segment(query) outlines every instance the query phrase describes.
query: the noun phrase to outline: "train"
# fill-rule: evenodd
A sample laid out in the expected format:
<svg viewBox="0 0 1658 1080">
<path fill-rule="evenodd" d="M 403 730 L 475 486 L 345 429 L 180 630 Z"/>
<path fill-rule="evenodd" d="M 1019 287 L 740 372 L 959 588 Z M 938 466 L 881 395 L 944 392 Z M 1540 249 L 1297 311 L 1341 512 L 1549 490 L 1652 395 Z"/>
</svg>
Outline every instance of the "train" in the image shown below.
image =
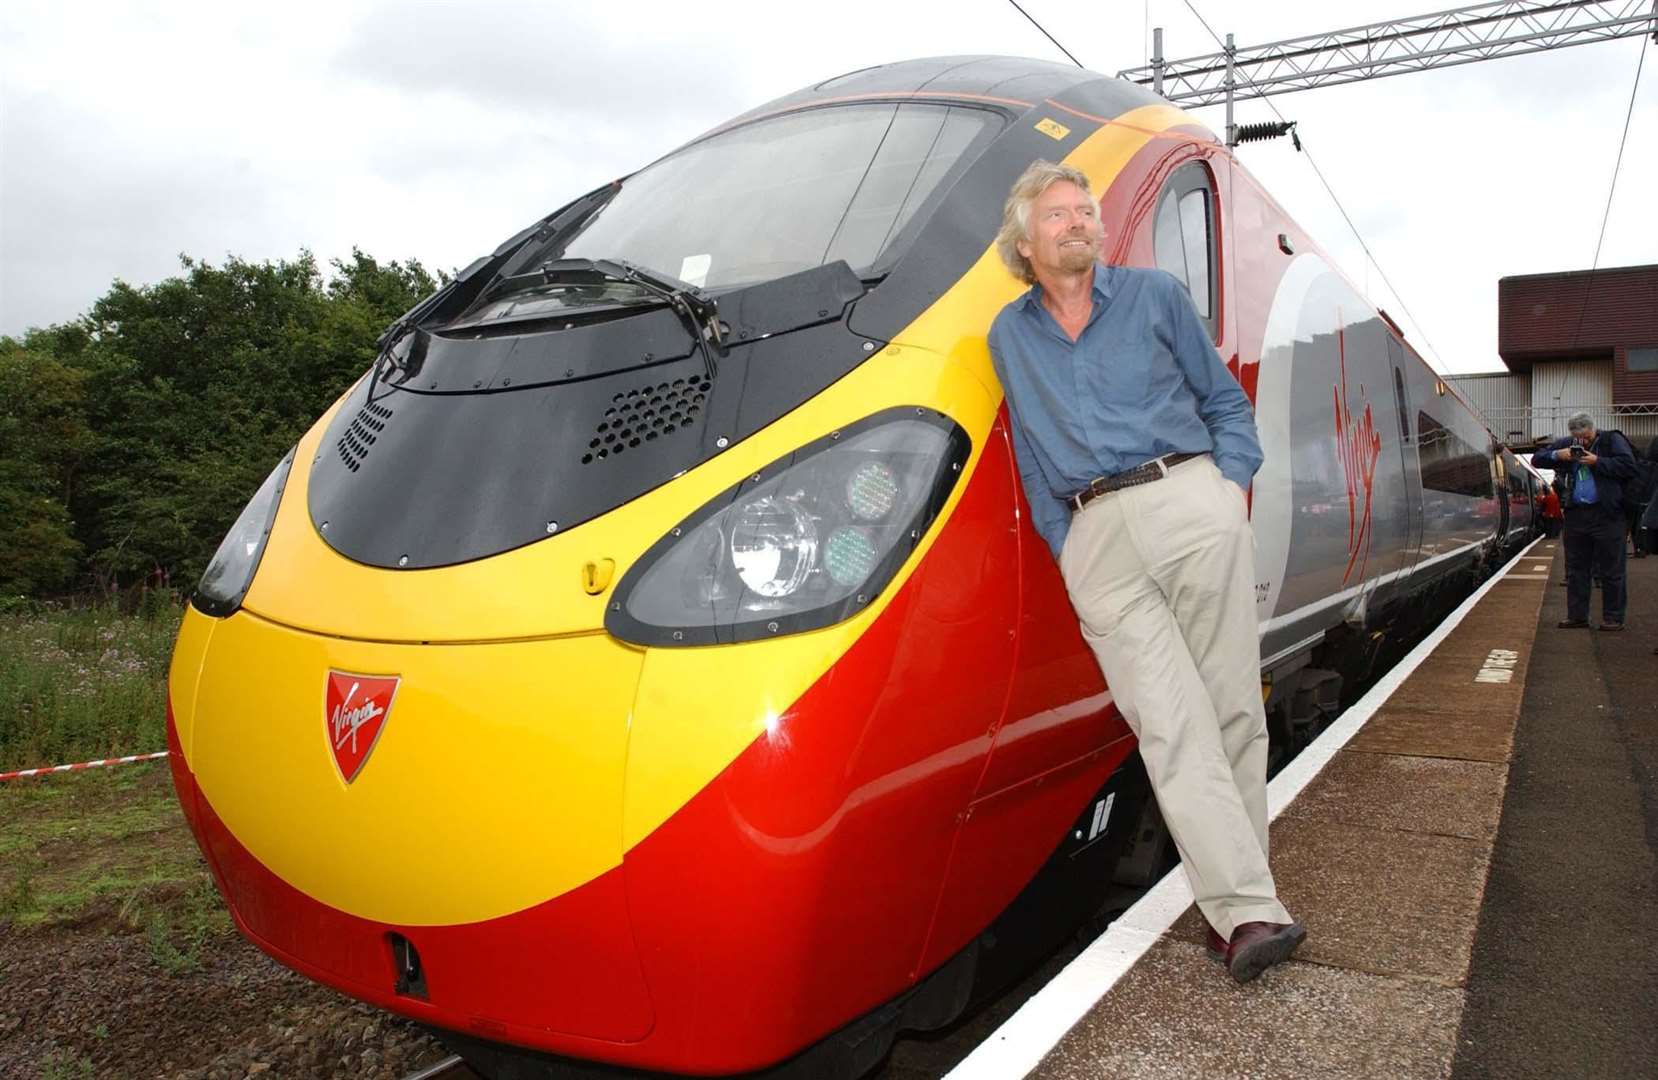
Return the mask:
<svg viewBox="0 0 1658 1080">
<path fill-rule="evenodd" d="M 1310 738 L 1383 656 L 1536 532 L 1537 473 L 1507 450 L 1204 125 L 1139 85 L 1039 60 L 982 56 L 903 61 L 831 78 L 734 118 L 625 178 L 574 199 L 479 258 L 385 331 L 377 358 L 270 473 L 215 553 L 182 621 L 168 679 L 167 741 L 179 801 L 240 932 L 289 969 L 431 1028 L 486 1076 L 668 1074 L 856 1077 L 880 1061 L 896 1032 L 944 1027 L 1097 912 L 1113 882 L 1148 882 L 1173 862 L 1127 728 L 1081 636 L 1052 556 L 1032 529 L 985 335 L 998 310 L 1022 291 L 992 244 L 1009 186 L 1034 158 L 1066 161 L 1090 177 L 1106 229 L 1104 259 L 1174 274 L 1255 407 L 1266 459 L 1250 491 L 1263 688 L 1277 760 Z"/>
</svg>

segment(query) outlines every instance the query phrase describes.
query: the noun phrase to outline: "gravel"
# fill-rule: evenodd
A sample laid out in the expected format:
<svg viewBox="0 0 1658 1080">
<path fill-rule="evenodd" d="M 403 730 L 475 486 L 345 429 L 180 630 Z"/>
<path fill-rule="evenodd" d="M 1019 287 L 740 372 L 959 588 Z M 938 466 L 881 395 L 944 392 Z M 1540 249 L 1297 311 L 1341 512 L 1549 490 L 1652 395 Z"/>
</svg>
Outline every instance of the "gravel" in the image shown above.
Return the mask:
<svg viewBox="0 0 1658 1080">
<path fill-rule="evenodd" d="M 273 962 L 237 934 L 219 934 L 203 943 L 197 969 L 171 976 L 155 962 L 143 934 L 126 929 L 114 912 L 64 925 L 23 931 L 0 923 L 0 1077 L 58 1080 L 86 1077 L 166 1077 L 178 1080 L 241 1080 L 246 1077 L 363 1080 L 396 1080 L 448 1056 L 442 1047 L 415 1025 L 311 983 Z"/>
</svg>

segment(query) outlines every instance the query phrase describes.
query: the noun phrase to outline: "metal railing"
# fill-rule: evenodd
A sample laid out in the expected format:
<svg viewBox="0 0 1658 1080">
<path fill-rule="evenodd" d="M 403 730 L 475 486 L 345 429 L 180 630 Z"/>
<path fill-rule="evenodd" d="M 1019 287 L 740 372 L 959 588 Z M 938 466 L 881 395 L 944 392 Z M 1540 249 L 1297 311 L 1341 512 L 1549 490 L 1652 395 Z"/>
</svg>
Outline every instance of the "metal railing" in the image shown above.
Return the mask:
<svg viewBox="0 0 1658 1080">
<path fill-rule="evenodd" d="M 1502 439 L 1531 438 L 1552 434 L 1558 436 L 1566 434 L 1568 419 L 1577 412 L 1588 413 L 1598 429 L 1619 429 L 1632 438 L 1658 437 L 1658 401 L 1610 404 L 1564 404 L 1538 408 L 1528 407 L 1479 410 L 1491 431 Z"/>
</svg>

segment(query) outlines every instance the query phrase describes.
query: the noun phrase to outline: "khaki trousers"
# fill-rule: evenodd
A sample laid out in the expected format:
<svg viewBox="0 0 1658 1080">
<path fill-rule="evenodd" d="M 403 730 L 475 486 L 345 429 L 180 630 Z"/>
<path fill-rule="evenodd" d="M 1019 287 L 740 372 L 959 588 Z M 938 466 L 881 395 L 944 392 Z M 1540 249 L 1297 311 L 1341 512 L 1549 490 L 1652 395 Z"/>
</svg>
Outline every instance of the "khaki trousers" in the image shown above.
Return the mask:
<svg viewBox="0 0 1658 1080">
<path fill-rule="evenodd" d="M 1235 927 L 1249 921 L 1290 922 L 1269 870 L 1265 773 L 1268 739 L 1260 687 L 1260 658 L 1254 596 L 1253 543 L 1244 493 L 1205 456 L 1177 464 L 1163 480 L 1106 494 L 1075 514 L 1059 562 L 1074 608 L 1120 712 L 1136 735 L 1156 798 L 1182 859 L 1197 905 L 1214 929 L 1229 939 Z"/>
</svg>

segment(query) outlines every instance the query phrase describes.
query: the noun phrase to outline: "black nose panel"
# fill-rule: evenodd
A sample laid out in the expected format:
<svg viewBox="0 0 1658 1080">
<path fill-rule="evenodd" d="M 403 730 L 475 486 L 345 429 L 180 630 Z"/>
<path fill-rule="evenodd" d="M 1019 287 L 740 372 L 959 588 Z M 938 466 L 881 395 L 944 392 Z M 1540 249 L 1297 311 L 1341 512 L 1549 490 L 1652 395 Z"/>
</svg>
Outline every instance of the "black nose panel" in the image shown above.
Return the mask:
<svg viewBox="0 0 1658 1080">
<path fill-rule="evenodd" d="M 566 532 L 659 486 L 729 448 L 822 391 L 872 355 L 876 344 L 849 332 L 844 320 L 849 300 L 844 263 L 810 272 L 822 280 L 795 284 L 811 296 L 721 300 L 721 317 L 731 328 L 715 375 L 687 332 L 676 331 L 679 356 L 640 353 L 643 330 L 660 330 L 659 311 L 570 330 L 557 327 L 510 337 L 450 338 L 434 335 L 419 373 L 364 379 L 342 405 L 311 464 L 308 500 L 313 524 L 332 549 L 360 563 L 394 569 L 432 568 L 483 558 Z M 815 324 L 784 331 L 761 316 L 780 311 Z M 802 443 L 825 433 L 801 432 Z"/>
</svg>

